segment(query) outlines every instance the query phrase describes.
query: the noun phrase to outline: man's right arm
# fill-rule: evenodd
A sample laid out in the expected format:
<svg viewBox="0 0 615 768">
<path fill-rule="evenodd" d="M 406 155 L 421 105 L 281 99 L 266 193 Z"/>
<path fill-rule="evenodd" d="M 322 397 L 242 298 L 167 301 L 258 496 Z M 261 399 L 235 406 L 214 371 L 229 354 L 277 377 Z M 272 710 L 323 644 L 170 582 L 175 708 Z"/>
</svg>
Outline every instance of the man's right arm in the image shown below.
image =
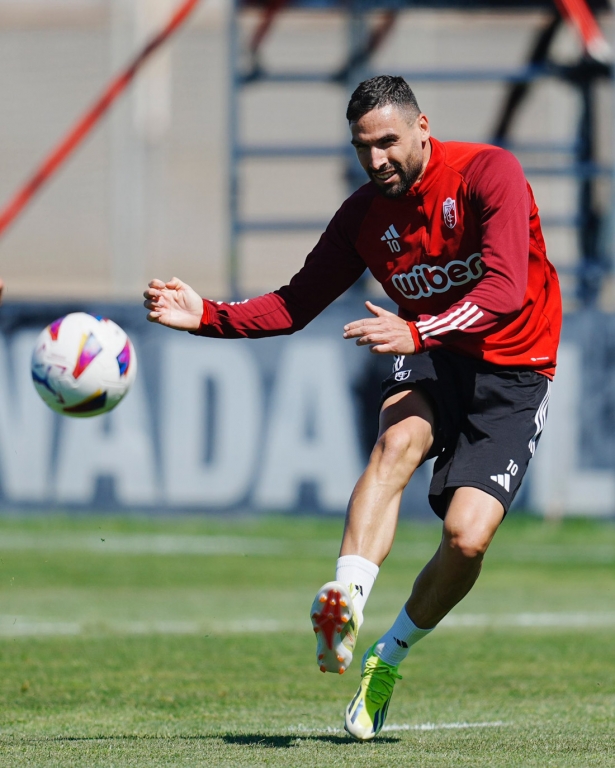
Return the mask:
<svg viewBox="0 0 615 768">
<path fill-rule="evenodd" d="M 241 302 L 216 302 L 204 299 L 201 323 L 198 329 L 191 331 L 197 335 L 230 338 L 257 338 L 269 336 L 291 334 L 303 328 L 355 282 L 367 268 L 354 247 L 356 222 L 350 220 L 346 203 L 336 214 L 301 269 L 288 284 L 274 292 Z"/>
</svg>

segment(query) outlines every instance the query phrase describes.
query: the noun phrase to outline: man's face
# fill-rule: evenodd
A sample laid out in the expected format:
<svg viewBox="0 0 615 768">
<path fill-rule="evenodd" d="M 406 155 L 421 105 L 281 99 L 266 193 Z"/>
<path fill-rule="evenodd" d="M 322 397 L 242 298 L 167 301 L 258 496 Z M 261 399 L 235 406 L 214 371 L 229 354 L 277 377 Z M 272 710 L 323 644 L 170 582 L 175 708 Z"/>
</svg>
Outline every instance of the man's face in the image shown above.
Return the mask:
<svg viewBox="0 0 615 768">
<path fill-rule="evenodd" d="M 352 143 L 356 150 L 359 161 L 370 178 L 385 197 L 394 198 L 404 195 L 417 180 L 422 176 L 430 156 L 430 146 L 428 141 L 430 134 L 428 120 L 422 113 L 410 123 L 407 112 L 393 105 L 388 105 L 370 111 L 357 121 L 350 124 Z"/>
</svg>

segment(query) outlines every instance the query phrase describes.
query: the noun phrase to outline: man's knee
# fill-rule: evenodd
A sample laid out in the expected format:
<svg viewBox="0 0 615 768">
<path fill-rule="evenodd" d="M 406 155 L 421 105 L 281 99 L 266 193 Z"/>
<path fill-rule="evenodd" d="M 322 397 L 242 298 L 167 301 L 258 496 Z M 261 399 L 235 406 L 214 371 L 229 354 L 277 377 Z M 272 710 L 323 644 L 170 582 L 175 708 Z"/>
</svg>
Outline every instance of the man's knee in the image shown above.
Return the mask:
<svg viewBox="0 0 615 768">
<path fill-rule="evenodd" d="M 465 560 L 481 561 L 491 541 L 491 537 L 486 536 L 483 532 L 471 531 L 457 528 L 452 530 L 445 527 L 444 536 L 445 546 L 455 555 Z"/>
<path fill-rule="evenodd" d="M 412 417 L 390 426 L 383 431 L 379 437 L 373 452 L 374 459 L 389 472 L 393 467 L 397 469 L 403 474 L 411 475 L 424 459 L 431 442 L 431 434 L 429 425 L 422 418 Z"/>
<path fill-rule="evenodd" d="M 481 561 L 487 550 L 504 515 L 504 509 L 499 501 L 483 491 L 473 488 L 459 488 L 455 492 L 445 518 L 443 530 L 444 543 L 452 552 L 465 559 Z"/>
</svg>

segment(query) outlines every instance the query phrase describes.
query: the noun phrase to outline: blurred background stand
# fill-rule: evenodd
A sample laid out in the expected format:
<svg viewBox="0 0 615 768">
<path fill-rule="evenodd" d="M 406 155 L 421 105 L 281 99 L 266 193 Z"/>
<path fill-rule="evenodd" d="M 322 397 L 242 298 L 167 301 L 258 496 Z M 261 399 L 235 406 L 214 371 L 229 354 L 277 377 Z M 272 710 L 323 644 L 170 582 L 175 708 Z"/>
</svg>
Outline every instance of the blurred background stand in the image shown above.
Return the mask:
<svg viewBox="0 0 615 768">
<path fill-rule="evenodd" d="M 542 218 L 545 227 L 573 227 L 577 232 L 579 259 L 574 265 L 557 265 L 560 272 L 569 273 L 569 294 L 581 307 L 596 307 L 604 280 L 613 268 L 607 226 L 611 217 L 610 207 L 599 204 L 598 180 L 611 179 L 612 169 L 598 160 L 596 102 L 598 81 L 611 79 L 610 49 L 592 14 L 610 9 L 606 0 L 594 0 L 588 5 L 578 0 L 531 2 L 520 0 L 449 0 L 445 2 L 390 2 L 375 0 L 305 0 L 240 3 L 231 17 L 230 52 L 231 89 L 229 107 L 231 176 L 229 203 L 230 218 L 229 285 L 233 299 L 246 298 L 242 283 L 241 238 L 252 233 L 323 231 L 326 219 L 253 218 L 242 214 L 242 163 L 253 160 L 342 158 L 348 194 L 366 181 L 350 144 L 301 143 L 296 141 L 252 143 L 242 140 L 242 109 L 245 91 L 259 85 L 293 86 L 294 90 L 316 85 L 339 86 L 346 100 L 359 82 L 382 71 L 373 60 L 393 33 L 401 13 L 430 9 L 466 12 L 471 16 L 477 11 L 531 13 L 542 10 L 544 14 L 538 19 L 525 61 L 519 66 L 505 69 L 492 60 L 468 69 L 464 61 L 452 68 L 391 70 L 404 76 L 414 89 L 441 84 L 453 84 L 457 87 L 493 82 L 505 85 L 506 91 L 492 118 L 492 134 L 480 139 L 505 147 L 523 158 L 546 158 L 544 165 L 533 159 L 524 162 L 528 177 L 569 178 L 577 188 L 575 209 Z M 326 10 L 343 14 L 347 28 L 343 64 L 328 71 L 321 68 L 309 70 L 268 65 L 262 51 L 281 16 L 295 10 L 322 14 Z M 536 136 L 529 141 L 515 140 L 515 123 L 538 82 L 555 78 L 575 90 L 577 98 L 576 130 L 566 143 L 549 141 L 548 137 Z M 576 61 L 562 63 L 552 56 L 555 39 L 565 20 L 575 27 L 583 44 Z M 247 35 L 242 27 L 242 14 L 256 9 L 257 19 Z M 369 292 L 369 280 L 363 280 L 363 291 Z"/>
<path fill-rule="evenodd" d="M 0 272 L 8 284 L 8 298 L 0 313 L 0 502 L 4 508 L 154 510 L 341 512 L 375 438 L 380 384 L 390 362 L 341 341 L 341 326 L 364 311 L 364 298 L 386 303 L 380 286 L 368 275 L 301 333 L 293 337 L 229 343 L 185 337 L 146 323 L 140 301 L 146 280 L 176 274 L 209 299 L 243 298 L 278 288 L 297 271 L 335 210 L 364 179 L 350 144 L 345 116 L 348 97 L 359 81 L 376 73 L 399 73 L 408 79 L 439 140 L 491 142 L 510 148 L 520 159 L 538 200 L 549 257 L 560 273 L 566 312 L 560 374 L 554 387 L 551 419 L 519 503 L 546 515 L 611 514 L 615 511 L 615 282 L 613 272 L 613 91 L 608 38 L 614 35 L 613 17 L 605 2 L 592 4 L 592 14 L 580 0 L 522 3 L 293 4 L 235 5 L 229 0 L 202 0 L 180 32 L 148 62 L 126 93 L 3 236 Z M 177 0 L 0 0 L 0 91 L 5 109 L 0 129 L 0 197 L 8 202 L 25 178 L 168 18 L 184 4 Z M 33 338 L 48 321 L 75 309 L 113 317 L 131 333 L 140 361 L 140 375 L 125 402 L 108 418 L 79 423 L 53 419 L 27 380 Z M 426 514 L 427 467 L 405 494 L 404 510 L 414 516 Z M 176 423 L 186 424 L 183 446 L 171 448 Z"/>
</svg>

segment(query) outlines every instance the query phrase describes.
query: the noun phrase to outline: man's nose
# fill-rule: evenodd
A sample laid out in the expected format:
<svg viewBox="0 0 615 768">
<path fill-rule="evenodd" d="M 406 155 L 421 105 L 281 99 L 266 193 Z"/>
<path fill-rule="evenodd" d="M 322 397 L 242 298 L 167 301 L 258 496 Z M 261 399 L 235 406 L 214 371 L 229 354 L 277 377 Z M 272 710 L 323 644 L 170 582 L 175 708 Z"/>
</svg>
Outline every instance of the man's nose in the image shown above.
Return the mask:
<svg viewBox="0 0 615 768">
<path fill-rule="evenodd" d="M 383 149 L 372 147 L 370 153 L 370 165 L 373 170 L 377 170 L 388 164 L 386 153 Z"/>
</svg>

